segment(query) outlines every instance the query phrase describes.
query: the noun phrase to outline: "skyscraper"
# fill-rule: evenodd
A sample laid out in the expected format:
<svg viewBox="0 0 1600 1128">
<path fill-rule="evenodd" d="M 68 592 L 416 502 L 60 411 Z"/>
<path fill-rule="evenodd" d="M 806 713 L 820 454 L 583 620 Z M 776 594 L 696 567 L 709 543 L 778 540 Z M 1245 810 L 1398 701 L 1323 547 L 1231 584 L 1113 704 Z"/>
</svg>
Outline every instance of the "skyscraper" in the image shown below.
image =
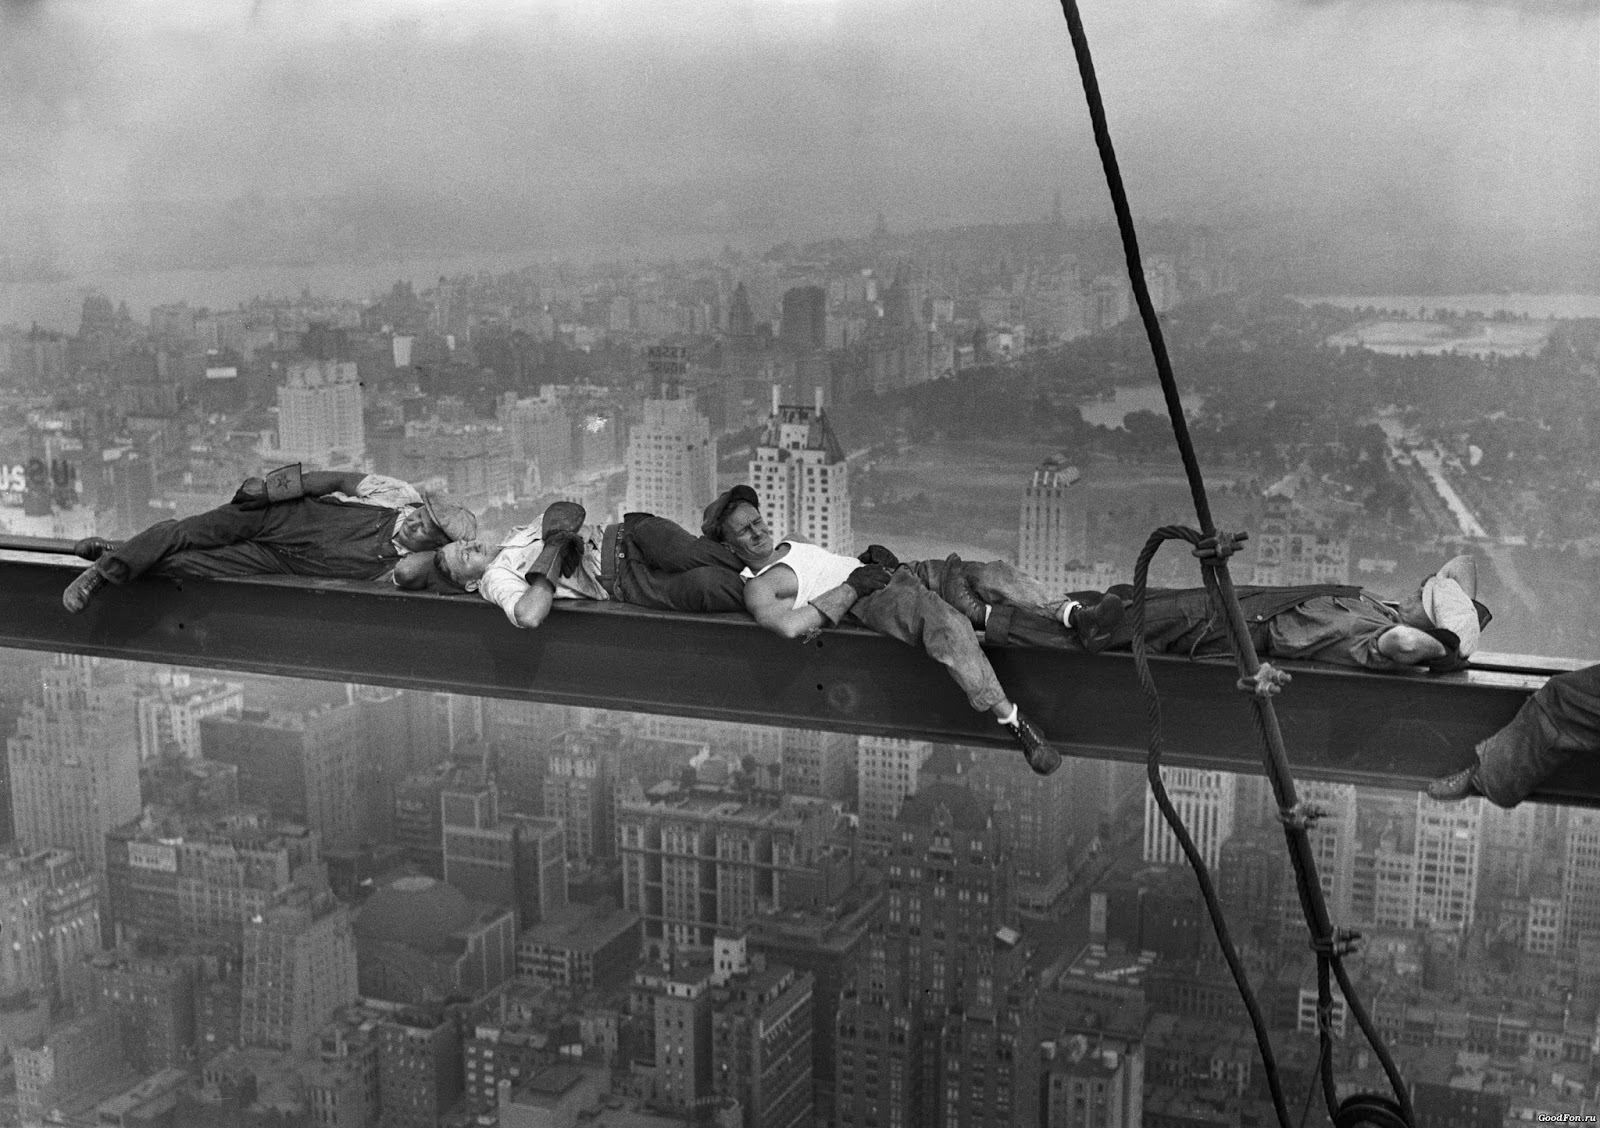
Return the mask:
<svg viewBox="0 0 1600 1128">
<path fill-rule="evenodd" d="M 359 839 L 360 813 L 357 805 L 356 780 L 366 740 L 362 709 L 353 703 L 290 713 L 250 710 L 201 720 L 202 745 L 206 758 L 238 766 L 241 801 L 266 806 L 276 817 L 310 827 L 320 835 L 325 848 L 353 847 Z"/>
<path fill-rule="evenodd" d="M 1236 778 L 1232 773 L 1168 767 L 1162 769 L 1162 777 L 1172 804 L 1183 821 L 1201 856 L 1209 868 L 1215 869 L 1219 863 L 1221 846 L 1233 834 L 1236 802 Z M 1187 865 L 1187 860 L 1150 793 L 1145 798 L 1144 842 L 1143 859 L 1147 863 Z"/>
<path fill-rule="evenodd" d="M 855 772 L 856 738 L 847 734 L 811 730 L 783 729 L 781 738 L 782 780 L 785 793 L 812 796 L 849 802 L 855 797 Z"/>
<path fill-rule="evenodd" d="M 1600 934 L 1600 811 L 1574 809 L 1568 811 L 1561 890 L 1561 946 L 1569 951 L 1577 948 L 1580 939 Z"/>
<path fill-rule="evenodd" d="M 848 462 L 823 408 L 820 387 L 813 407 L 779 404 L 779 388 L 773 387 L 772 413 L 749 467 L 749 482 L 760 498 L 764 518 L 777 536 L 792 535 L 816 544 L 829 551 L 849 554 L 854 551 L 848 483 Z"/>
<path fill-rule="evenodd" d="M 681 397 L 645 400 L 642 420 L 630 428 L 627 465 L 626 509 L 667 517 L 686 528 L 697 529 L 704 506 L 716 495 L 717 444 L 705 415 L 697 410 L 691 393 Z"/>
<path fill-rule="evenodd" d="M 861 736 L 858 740 L 858 790 L 861 840 L 864 846 L 887 847 L 893 840 L 895 820 L 906 796 L 917 792 L 921 769 L 932 754 L 933 746 L 928 742 L 889 737 Z"/>
<path fill-rule="evenodd" d="M 362 391 L 355 362 L 331 360 L 301 360 L 290 365 L 284 384 L 277 389 L 279 443 L 275 456 L 287 460 L 299 460 L 318 468 L 359 466 L 365 459 L 364 423 L 362 413 Z"/>
<path fill-rule="evenodd" d="M 473 899 L 516 910 L 519 929 L 527 929 L 567 905 L 567 869 L 563 827 L 558 819 L 527 815 L 502 814 L 498 808 L 498 793 L 493 783 L 448 788 L 441 794 L 443 863 L 444 880 Z"/>
<path fill-rule="evenodd" d="M 11 851 L 0 855 L 0 933 L 10 941 L 0 945 L 0 993 L 8 996 L 27 991 L 71 997 L 85 957 L 101 947 L 99 881 L 72 851 L 46 850 L 37 852 Z"/>
<path fill-rule="evenodd" d="M 718 975 L 712 994 L 711 1040 L 713 1093 L 736 1099 L 744 1111 L 744 1128 L 798 1128 L 815 1123 L 812 1082 L 813 976 L 758 957 L 753 967 L 741 957 L 732 975 Z M 742 954 L 745 941 L 735 940 Z"/>
<path fill-rule="evenodd" d="M 338 1009 L 357 1000 L 356 948 L 349 910 L 326 889 L 307 882 L 296 897 L 253 918 L 244 927 L 242 989 L 240 1007 L 240 1036 L 242 1044 L 303 1054 L 315 1047 L 318 1033 Z"/>
<path fill-rule="evenodd" d="M 74 851 L 98 875 L 106 873 L 106 833 L 139 815 L 138 739 L 134 693 L 122 669 L 93 658 L 60 656 L 42 672 L 42 698 L 23 704 L 15 736 L 7 740 L 13 806 L 18 844 L 31 851 L 55 848 Z"/>
<path fill-rule="evenodd" d="M 1448 926 L 1464 930 L 1471 927 L 1475 914 L 1479 861 L 1479 843 L 1482 818 L 1482 799 L 1474 798 L 1458 803 L 1442 803 L 1420 793 L 1417 798 L 1415 845 L 1415 926 Z"/>
<path fill-rule="evenodd" d="M 885 866 L 886 906 L 869 949 L 841 1006 L 838 1033 L 838 1124 L 852 1127 L 878 1124 L 902 1128 L 923 1124 L 989 1126 L 1036 1123 L 1038 1100 L 1037 985 L 1027 968 L 1027 951 L 1016 928 L 1010 860 L 989 807 L 965 787 L 936 782 L 907 799 L 899 812 Z"/>
<path fill-rule="evenodd" d="M 565 830 L 567 860 L 577 869 L 588 869 L 596 860 L 616 857 L 615 808 L 614 782 L 616 775 L 617 746 L 623 738 L 618 730 L 606 728 L 579 729 L 563 734 L 561 749 L 550 754 L 543 792 L 544 816 L 560 820 Z"/>
<path fill-rule="evenodd" d="M 792 287 L 783 294 L 780 333 L 780 339 L 801 349 L 823 349 L 826 345 L 827 293 L 821 286 Z"/>
<path fill-rule="evenodd" d="M 1065 465 L 1061 456 L 1051 456 L 1035 469 L 1024 492 L 1019 521 L 1018 567 L 1054 593 L 1070 591 L 1069 574 L 1084 563 L 1087 555 L 1087 492 L 1076 467 Z"/>
</svg>

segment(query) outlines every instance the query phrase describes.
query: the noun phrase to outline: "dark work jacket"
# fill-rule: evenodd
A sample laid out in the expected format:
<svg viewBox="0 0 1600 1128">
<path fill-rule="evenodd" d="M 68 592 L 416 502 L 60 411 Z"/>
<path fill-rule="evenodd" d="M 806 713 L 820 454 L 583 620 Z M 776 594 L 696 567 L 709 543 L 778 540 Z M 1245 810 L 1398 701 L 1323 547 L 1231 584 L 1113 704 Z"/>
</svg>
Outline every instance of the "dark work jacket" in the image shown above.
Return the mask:
<svg viewBox="0 0 1600 1128">
<path fill-rule="evenodd" d="M 1204 656 L 1230 653 L 1225 618 L 1220 607 L 1213 609 L 1205 587 L 1181 589 L 1146 589 L 1146 639 L 1151 652 Z M 1257 651 L 1265 650 L 1268 623 L 1279 614 L 1319 597 L 1359 598 L 1362 589 L 1351 585 L 1315 584 L 1290 587 L 1238 586 L 1235 590 Z M 991 644 L 1079 648 L 1074 634 L 1054 622 L 1020 608 L 996 605 L 989 617 L 985 638 Z M 1107 589 L 1128 603 L 1128 610 L 1112 634 L 1109 649 L 1130 649 L 1133 635 L 1132 585 L 1120 584 Z M 1092 604 L 1100 599 L 1101 592 L 1082 592 L 1071 595 L 1081 603 Z"/>
</svg>

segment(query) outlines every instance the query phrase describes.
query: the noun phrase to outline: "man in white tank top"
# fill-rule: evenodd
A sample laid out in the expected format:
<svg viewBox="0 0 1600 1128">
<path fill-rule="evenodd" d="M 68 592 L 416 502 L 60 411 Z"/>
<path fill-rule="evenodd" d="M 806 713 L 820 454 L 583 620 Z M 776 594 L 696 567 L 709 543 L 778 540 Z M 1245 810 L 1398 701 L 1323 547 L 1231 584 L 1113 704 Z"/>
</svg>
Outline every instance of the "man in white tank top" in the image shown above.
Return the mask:
<svg viewBox="0 0 1600 1128">
<path fill-rule="evenodd" d="M 717 498 L 705 512 L 702 533 L 727 545 L 746 565 L 745 605 L 759 624 L 784 637 L 803 641 L 848 616 L 870 629 L 922 649 L 945 667 L 977 711 L 989 711 L 1014 739 L 1035 772 L 1048 775 L 1060 766 L 1061 756 L 1007 696 L 979 643 L 971 617 L 945 600 L 925 582 L 926 568 L 903 567 L 883 549 L 877 562 L 868 563 L 795 540 L 776 540 L 760 515 L 757 496 L 749 486 L 738 486 Z M 1091 629 L 1109 628 L 1109 623 L 1094 622 L 1096 608 L 1079 617 L 1068 607 L 1062 618 Z M 1104 609 L 1120 617 L 1122 603 L 1113 599 Z"/>
</svg>

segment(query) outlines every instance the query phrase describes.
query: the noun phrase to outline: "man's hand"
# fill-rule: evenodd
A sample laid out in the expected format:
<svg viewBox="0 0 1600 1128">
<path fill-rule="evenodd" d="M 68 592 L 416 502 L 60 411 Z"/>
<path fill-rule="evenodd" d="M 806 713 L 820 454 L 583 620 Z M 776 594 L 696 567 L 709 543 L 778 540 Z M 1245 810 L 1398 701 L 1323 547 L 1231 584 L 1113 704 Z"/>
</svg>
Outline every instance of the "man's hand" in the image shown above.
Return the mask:
<svg viewBox="0 0 1600 1128">
<path fill-rule="evenodd" d="M 891 572 L 883 564 L 865 564 L 851 572 L 843 583 L 855 592 L 858 599 L 862 598 L 881 590 L 888 585 L 892 577 Z"/>
<path fill-rule="evenodd" d="M 898 558 L 892 551 L 881 545 L 872 544 L 857 557 L 864 564 L 881 566 L 892 572 L 900 566 L 900 562 Z"/>
<path fill-rule="evenodd" d="M 258 477 L 251 477 L 244 481 L 233 496 L 230 504 L 243 509 L 252 510 L 265 508 L 268 504 L 264 480 Z"/>
<path fill-rule="evenodd" d="M 252 477 L 245 480 L 232 498 L 230 503 L 243 509 L 256 510 L 277 502 L 297 499 L 306 496 L 301 464 L 296 463 L 270 471 L 263 477 Z"/>
</svg>

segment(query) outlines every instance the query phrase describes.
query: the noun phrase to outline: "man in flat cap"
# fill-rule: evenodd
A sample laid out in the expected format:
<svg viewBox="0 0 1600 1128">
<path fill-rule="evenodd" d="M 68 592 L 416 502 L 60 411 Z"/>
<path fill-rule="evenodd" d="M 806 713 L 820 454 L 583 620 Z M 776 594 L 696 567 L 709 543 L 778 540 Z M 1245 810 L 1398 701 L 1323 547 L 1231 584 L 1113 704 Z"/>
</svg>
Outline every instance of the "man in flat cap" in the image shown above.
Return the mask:
<svg viewBox="0 0 1600 1128">
<path fill-rule="evenodd" d="M 1094 650 L 1122 615 L 1122 602 L 1113 594 L 1089 604 L 1052 599 L 1034 582 L 1002 561 L 975 565 L 957 558 L 903 565 L 886 549 L 874 545 L 858 558 L 840 555 L 797 540 L 776 540 L 760 515 L 758 497 L 752 488 L 741 484 L 719 496 L 704 512 L 702 534 L 726 544 L 745 565 L 745 607 L 759 624 L 784 637 L 804 640 L 848 618 L 877 632 L 918 647 L 944 666 L 976 710 L 990 712 L 1014 739 L 1035 772 L 1048 775 L 1060 766 L 1061 756 L 1007 696 L 981 647 L 970 617 L 940 595 L 942 585 L 980 591 L 996 602 L 1020 601 L 1040 618 L 1054 617 L 1062 629 L 1076 634 L 1081 644 Z"/>
<path fill-rule="evenodd" d="M 631 513 L 602 531 L 589 524 L 584 507 L 572 501 L 552 502 L 538 524 L 515 529 L 495 553 L 475 543 L 450 544 L 433 556 L 431 576 L 420 562 L 396 573 L 399 586 L 437 590 L 476 590 L 485 599 L 502 608 L 511 624 L 527 630 L 541 625 L 557 599 L 611 600 L 659 610 L 706 613 L 743 611 L 743 585 L 738 558 L 719 543 L 693 535 L 666 518 L 644 513 Z"/>
<path fill-rule="evenodd" d="M 1580 756 L 1600 754 L 1600 664 L 1554 676 L 1525 701 L 1510 723 L 1475 747 L 1470 766 L 1430 783 L 1427 789 L 1432 799 L 1449 801 L 1482 795 L 1501 808 L 1514 808 L 1561 767 Z"/>
<path fill-rule="evenodd" d="M 77 553 L 94 562 L 63 592 L 63 604 L 70 613 L 82 612 L 105 584 L 122 585 L 146 573 L 195 578 L 273 574 L 375 580 L 388 575 L 404 557 L 475 537 L 478 525 L 473 512 L 435 492 L 424 491 L 395 478 L 352 472 L 306 471 L 295 464 L 246 481 L 229 504 L 192 517 L 159 522 L 119 545 L 95 537 L 78 542 Z"/>
<path fill-rule="evenodd" d="M 1492 615 L 1478 600 L 1476 565 L 1470 554 L 1452 558 L 1403 602 L 1389 602 L 1362 588 L 1347 585 L 1315 584 L 1292 587 L 1242 586 L 1235 588 L 1257 652 L 1261 657 L 1312 660 L 1382 671 L 1422 665 L 1438 673 L 1465 667 Z M 1145 640 L 1151 652 L 1197 657 L 1231 654 L 1224 618 L 1204 588 L 1147 590 Z M 984 622 L 989 643 L 1074 648 L 1079 642 L 1056 622 L 1020 605 L 982 607 L 956 593 L 947 596 Z M 1105 648 L 1129 650 L 1135 624 L 1131 613 L 1112 631 Z M 1132 586 L 1116 584 L 1108 592 L 1131 604 Z M 1073 598 L 1092 602 L 1100 593 L 1076 593 Z"/>
</svg>

